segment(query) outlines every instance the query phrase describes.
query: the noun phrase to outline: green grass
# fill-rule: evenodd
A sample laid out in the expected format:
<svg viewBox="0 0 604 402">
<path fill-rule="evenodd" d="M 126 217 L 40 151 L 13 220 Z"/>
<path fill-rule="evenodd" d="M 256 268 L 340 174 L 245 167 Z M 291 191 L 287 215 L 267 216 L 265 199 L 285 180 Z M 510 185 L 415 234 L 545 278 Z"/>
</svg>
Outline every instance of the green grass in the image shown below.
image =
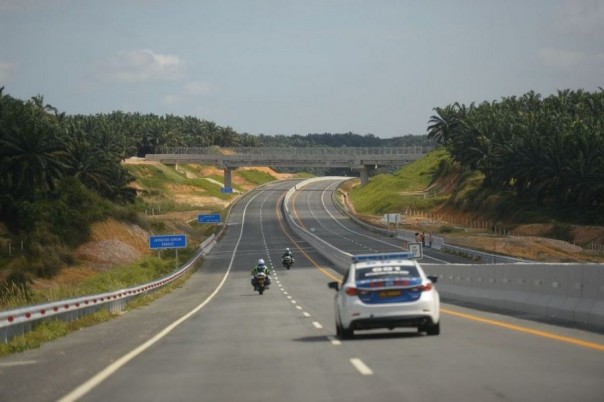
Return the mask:
<svg viewBox="0 0 604 402">
<path fill-rule="evenodd" d="M 139 184 L 146 188 L 158 189 L 165 190 L 166 184 L 169 183 L 183 184 L 187 179 L 183 174 L 176 171 L 173 166 L 165 165 L 124 165 L 128 170 L 132 174 L 136 177 Z"/>
<path fill-rule="evenodd" d="M 406 209 L 430 209 L 443 203 L 449 197 L 445 196 L 435 196 L 424 192 L 438 177 L 439 167 L 442 161 L 446 161 L 450 158 L 444 149 L 438 149 L 428 154 L 423 158 L 403 167 L 393 174 L 382 174 L 372 177 L 367 185 L 363 187 L 356 186 L 349 195 L 357 211 L 362 214 L 377 215 L 388 213 L 404 213 Z"/>
<path fill-rule="evenodd" d="M 276 178 L 268 173 L 262 171 L 256 170 L 241 170 L 236 172 L 236 174 L 248 182 L 256 185 L 260 185 L 271 182 L 276 180 Z"/>
</svg>

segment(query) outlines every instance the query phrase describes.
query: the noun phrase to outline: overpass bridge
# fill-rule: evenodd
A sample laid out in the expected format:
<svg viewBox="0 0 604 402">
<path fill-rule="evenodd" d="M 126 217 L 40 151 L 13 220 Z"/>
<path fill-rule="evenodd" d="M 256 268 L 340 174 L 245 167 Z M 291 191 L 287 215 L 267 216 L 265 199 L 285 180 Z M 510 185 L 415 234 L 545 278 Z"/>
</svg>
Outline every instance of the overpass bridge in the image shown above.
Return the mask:
<svg viewBox="0 0 604 402">
<path fill-rule="evenodd" d="M 342 167 L 360 171 L 361 185 L 367 184 L 370 170 L 378 167 L 391 166 L 398 167 L 419 159 L 434 148 L 428 147 L 301 147 L 251 147 L 229 148 L 205 147 L 168 147 L 160 149 L 159 154 L 147 154 L 144 159 L 159 162 L 166 164 L 195 164 L 212 165 L 224 169 L 224 188 L 231 188 L 231 171 L 240 167 L 260 166 L 275 167 L 321 167 L 325 168 Z"/>
</svg>

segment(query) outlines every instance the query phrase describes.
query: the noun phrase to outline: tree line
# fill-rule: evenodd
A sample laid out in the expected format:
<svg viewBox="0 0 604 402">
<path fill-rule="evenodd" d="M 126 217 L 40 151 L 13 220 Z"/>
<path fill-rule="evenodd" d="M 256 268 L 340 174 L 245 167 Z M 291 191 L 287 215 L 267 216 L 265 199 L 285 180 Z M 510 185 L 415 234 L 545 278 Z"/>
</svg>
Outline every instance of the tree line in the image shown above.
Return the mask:
<svg viewBox="0 0 604 402">
<path fill-rule="evenodd" d="M 561 208 L 593 209 L 601 206 L 604 199 L 604 90 L 599 87 L 599 91 L 589 92 L 582 90 L 563 90 L 545 98 L 532 91 L 518 97 L 507 97 L 497 101 L 466 105 L 457 103 L 434 109 L 435 113 L 429 118 L 428 137 L 445 146 L 452 156 L 463 168 L 480 171 L 484 176 L 483 187 L 498 192 L 510 192 L 522 200 L 530 200 L 540 207 L 549 202 Z"/>
<path fill-rule="evenodd" d="M 263 134 L 256 136 L 246 133 L 239 133 L 230 127 L 222 127 L 213 122 L 190 116 L 158 115 L 148 114 L 116 112 L 93 115 L 67 115 L 51 105 L 45 104 L 43 96 L 37 95 L 26 101 L 19 100 L 3 93 L 4 88 L 0 88 L 0 158 L 2 169 L 0 180 L 2 191 L 0 198 L 0 214 L 12 230 L 30 230 L 33 223 L 32 205 L 39 201 L 58 197 L 57 188 L 69 181 L 74 181 L 101 198 L 117 204 L 127 204 L 134 201 L 136 193 L 129 185 L 134 179 L 120 163 L 124 159 L 158 152 L 162 147 L 211 147 L 312 146 L 400 146 L 425 145 L 431 142 L 426 136 L 409 136 L 387 139 L 380 139 L 372 134 L 360 135 L 351 132 L 340 134 L 330 133 L 286 136 L 282 135 L 269 136 Z"/>
</svg>

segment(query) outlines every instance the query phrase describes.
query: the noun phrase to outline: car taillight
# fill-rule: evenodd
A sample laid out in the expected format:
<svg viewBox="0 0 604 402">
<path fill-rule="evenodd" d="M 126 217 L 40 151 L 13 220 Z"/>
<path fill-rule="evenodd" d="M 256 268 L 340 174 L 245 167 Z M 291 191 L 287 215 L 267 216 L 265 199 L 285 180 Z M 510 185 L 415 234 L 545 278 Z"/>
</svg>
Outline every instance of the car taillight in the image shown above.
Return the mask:
<svg viewBox="0 0 604 402">
<path fill-rule="evenodd" d="M 413 291 L 418 292 L 428 291 L 432 290 L 433 286 L 432 283 L 425 283 L 427 284 L 422 284 L 418 286 L 411 289 L 409 290 Z"/>
<path fill-rule="evenodd" d="M 419 290 L 422 291 L 428 291 L 432 290 L 433 286 L 432 283 L 427 283 L 419 286 Z"/>
<path fill-rule="evenodd" d="M 347 286 L 345 289 L 345 293 L 349 296 L 356 296 L 358 293 L 357 288 L 353 286 Z"/>
</svg>

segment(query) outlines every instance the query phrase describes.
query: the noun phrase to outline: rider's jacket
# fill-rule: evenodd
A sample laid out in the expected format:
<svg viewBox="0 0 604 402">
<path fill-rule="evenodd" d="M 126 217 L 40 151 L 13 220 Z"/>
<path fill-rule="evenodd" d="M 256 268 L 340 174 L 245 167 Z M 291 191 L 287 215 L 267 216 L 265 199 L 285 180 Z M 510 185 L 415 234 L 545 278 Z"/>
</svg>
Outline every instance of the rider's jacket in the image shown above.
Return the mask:
<svg viewBox="0 0 604 402">
<path fill-rule="evenodd" d="M 265 274 L 270 275 L 270 273 L 267 266 L 265 265 L 257 265 L 252 269 L 251 274 L 255 276 L 256 274 L 260 272 L 264 272 Z"/>
<path fill-rule="evenodd" d="M 293 258 L 293 255 L 291 251 L 287 251 L 282 255 L 282 259 L 283 259 L 287 256 L 289 256 Z"/>
</svg>

